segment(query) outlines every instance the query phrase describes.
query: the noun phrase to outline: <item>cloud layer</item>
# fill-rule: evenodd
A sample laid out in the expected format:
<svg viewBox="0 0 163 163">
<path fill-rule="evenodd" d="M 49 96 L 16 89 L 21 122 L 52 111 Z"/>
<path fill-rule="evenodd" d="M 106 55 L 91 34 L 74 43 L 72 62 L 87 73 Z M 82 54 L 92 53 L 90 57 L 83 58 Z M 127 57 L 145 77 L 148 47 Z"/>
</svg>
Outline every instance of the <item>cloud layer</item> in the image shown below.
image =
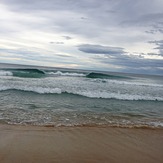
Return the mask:
<svg viewBox="0 0 163 163">
<path fill-rule="evenodd" d="M 120 55 L 124 53 L 123 48 L 117 47 L 113 47 L 105 46 L 97 45 L 83 44 L 84 45 L 79 45 L 78 48 L 79 50 L 86 53 L 99 54 L 116 54 L 114 55 L 120 54 Z"/>
<path fill-rule="evenodd" d="M 131 0 L 105 0 L 101 1 L 97 0 L 82 0 L 78 1 L 70 0 L 17 0 L 0 0 L 0 20 L 1 24 L 0 33 L 0 62 L 18 63 L 51 66 L 69 67 L 76 68 L 115 71 L 126 72 L 162 74 L 163 75 L 163 32 L 163 1 L 159 0 L 139 0 L 135 1 Z"/>
</svg>

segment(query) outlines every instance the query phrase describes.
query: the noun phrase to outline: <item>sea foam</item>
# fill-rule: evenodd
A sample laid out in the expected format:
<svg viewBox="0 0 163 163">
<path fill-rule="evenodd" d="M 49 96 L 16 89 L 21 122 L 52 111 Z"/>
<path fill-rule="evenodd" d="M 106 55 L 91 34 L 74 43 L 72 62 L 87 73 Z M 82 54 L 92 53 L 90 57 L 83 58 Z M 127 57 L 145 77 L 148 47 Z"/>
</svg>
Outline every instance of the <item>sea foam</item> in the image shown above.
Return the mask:
<svg viewBox="0 0 163 163">
<path fill-rule="evenodd" d="M 151 85 L 149 84 L 148 86 L 134 83 L 133 84 L 126 82 L 117 82 L 110 80 L 104 83 L 102 82 L 97 82 L 91 79 L 76 77 L 68 77 L 62 76 L 58 77 L 38 78 L 30 78 L 32 79 L 24 78 L 18 78 L 10 76 L 6 76 L 8 77 L 6 78 L 1 77 L 0 84 L 0 91 L 9 90 L 13 90 L 28 91 L 37 93 L 42 94 L 57 94 L 66 93 L 70 94 L 79 95 L 91 98 L 98 98 L 113 99 L 111 98 L 122 100 L 153 100 L 163 101 L 163 86 L 159 85 Z"/>
<path fill-rule="evenodd" d="M 13 76 L 13 73 L 9 71 L 0 70 L 0 76 Z"/>
<path fill-rule="evenodd" d="M 81 73 L 76 73 L 64 72 L 58 71 L 56 72 L 48 72 L 47 74 L 53 75 L 64 76 L 71 76 L 78 77 L 82 77 L 87 76 L 85 74 Z"/>
</svg>

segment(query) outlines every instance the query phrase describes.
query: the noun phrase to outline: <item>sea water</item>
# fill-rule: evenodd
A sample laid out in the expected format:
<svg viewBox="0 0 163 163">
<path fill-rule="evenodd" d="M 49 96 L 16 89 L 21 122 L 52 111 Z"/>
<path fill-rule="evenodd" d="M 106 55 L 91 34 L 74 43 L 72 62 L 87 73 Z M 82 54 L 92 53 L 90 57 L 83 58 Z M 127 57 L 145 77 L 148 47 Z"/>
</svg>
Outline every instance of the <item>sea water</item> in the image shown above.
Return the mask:
<svg viewBox="0 0 163 163">
<path fill-rule="evenodd" d="M 106 126 L 129 127 L 144 127 L 163 128 L 163 76 L 158 76 L 142 75 L 106 72 L 90 71 L 41 67 L 20 66 L 16 65 L 2 65 L 0 69 L 0 123 L 30 125 L 37 125 L 68 126 L 100 126 L 104 125 Z"/>
</svg>

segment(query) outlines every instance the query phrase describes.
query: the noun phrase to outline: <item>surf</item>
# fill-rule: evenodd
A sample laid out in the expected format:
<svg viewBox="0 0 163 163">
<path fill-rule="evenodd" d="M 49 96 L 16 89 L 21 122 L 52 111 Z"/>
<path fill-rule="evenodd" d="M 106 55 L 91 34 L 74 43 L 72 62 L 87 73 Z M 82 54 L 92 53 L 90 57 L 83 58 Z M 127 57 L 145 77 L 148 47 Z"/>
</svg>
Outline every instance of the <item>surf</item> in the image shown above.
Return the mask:
<svg viewBox="0 0 163 163">
<path fill-rule="evenodd" d="M 29 78 L 40 78 L 45 76 L 45 72 L 39 69 L 7 69 L 3 70 L 0 70 L 0 76 L 12 76 L 16 77 Z"/>
<path fill-rule="evenodd" d="M 113 75 L 101 73 L 90 72 L 92 73 L 90 73 L 85 77 L 90 78 L 94 78 L 107 79 L 130 79 L 130 78 L 126 76 Z"/>
</svg>

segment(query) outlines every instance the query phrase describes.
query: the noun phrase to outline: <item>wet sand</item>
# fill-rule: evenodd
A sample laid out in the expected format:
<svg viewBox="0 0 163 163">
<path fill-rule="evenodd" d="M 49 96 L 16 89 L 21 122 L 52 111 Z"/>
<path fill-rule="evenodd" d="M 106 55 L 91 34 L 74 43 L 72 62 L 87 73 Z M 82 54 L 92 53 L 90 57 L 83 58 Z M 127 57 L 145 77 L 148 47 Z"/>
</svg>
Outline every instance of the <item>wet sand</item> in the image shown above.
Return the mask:
<svg viewBox="0 0 163 163">
<path fill-rule="evenodd" d="M 58 128 L 46 127 L 15 126 L 5 125 L 0 125 L 0 163 L 53 163 L 57 162 L 62 163 L 125 163 L 159 163 L 163 162 L 163 129 L 131 129 L 123 128 L 101 127 L 62 127 Z"/>
</svg>

